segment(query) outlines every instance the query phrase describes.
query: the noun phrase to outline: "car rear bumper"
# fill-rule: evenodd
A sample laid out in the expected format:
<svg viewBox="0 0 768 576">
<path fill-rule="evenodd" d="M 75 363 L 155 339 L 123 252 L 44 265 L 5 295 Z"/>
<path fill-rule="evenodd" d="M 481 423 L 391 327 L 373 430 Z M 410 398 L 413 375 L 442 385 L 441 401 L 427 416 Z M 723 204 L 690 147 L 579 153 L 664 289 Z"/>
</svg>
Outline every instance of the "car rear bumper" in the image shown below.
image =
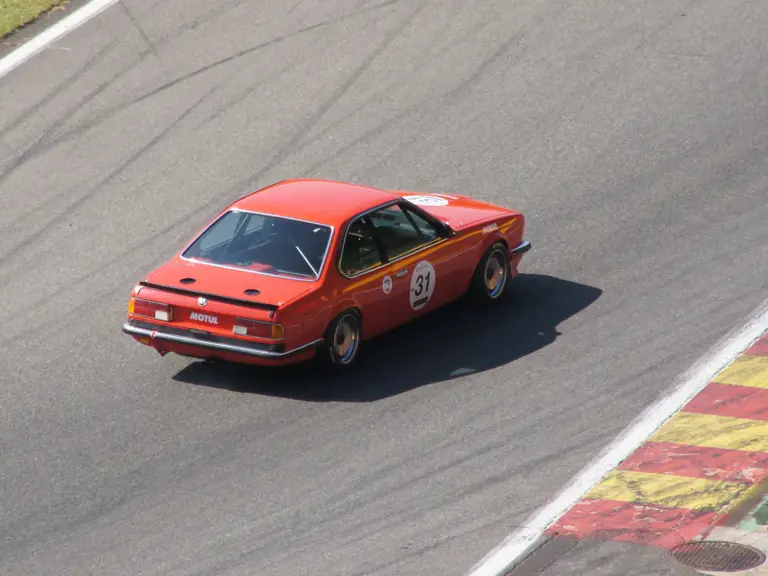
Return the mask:
<svg viewBox="0 0 768 576">
<path fill-rule="evenodd" d="M 162 342 L 177 344 L 201 350 L 200 358 L 207 356 L 204 351 L 217 352 L 245 356 L 253 359 L 274 360 L 286 360 L 311 351 L 322 343 L 322 338 L 287 351 L 270 350 L 265 347 L 258 348 L 254 346 L 249 346 L 245 343 L 241 344 L 231 341 L 220 341 L 224 339 L 213 340 L 198 336 L 193 333 L 182 334 L 177 331 L 171 332 L 160 325 L 156 329 L 147 325 L 141 326 L 128 322 L 122 325 L 123 332 L 136 338 L 144 340 L 148 339 L 145 343 L 156 348 L 162 348 Z"/>
</svg>

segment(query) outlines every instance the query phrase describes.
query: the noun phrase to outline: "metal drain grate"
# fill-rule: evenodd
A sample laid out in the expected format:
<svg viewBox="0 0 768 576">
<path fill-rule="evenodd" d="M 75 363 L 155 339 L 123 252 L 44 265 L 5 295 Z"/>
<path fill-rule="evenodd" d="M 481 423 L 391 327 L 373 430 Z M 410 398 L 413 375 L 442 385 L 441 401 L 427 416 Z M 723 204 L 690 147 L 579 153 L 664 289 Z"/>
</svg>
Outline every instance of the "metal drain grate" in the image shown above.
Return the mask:
<svg viewBox="0 0 768 576">
<path fill-rule="evenodd" d="M 683 565 L 698 570 L 725 572 L 736 572 L 751 569 L 761 565 L 766 561 L 766 555 L 761 551 L 752 547 L 736 543 L 721 541 L 700 541 L 698 542 L 687 542 L 674 548 L 670 552 L 673 559 Z"/>
</svg>

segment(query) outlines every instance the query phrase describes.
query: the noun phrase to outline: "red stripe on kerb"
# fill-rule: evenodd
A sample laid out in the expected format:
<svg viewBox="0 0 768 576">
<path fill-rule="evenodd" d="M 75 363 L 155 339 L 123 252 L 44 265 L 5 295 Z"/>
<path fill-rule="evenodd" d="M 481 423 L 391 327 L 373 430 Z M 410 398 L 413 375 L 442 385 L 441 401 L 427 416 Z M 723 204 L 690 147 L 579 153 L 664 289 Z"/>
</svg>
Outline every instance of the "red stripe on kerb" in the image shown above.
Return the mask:
<svg viewBox="0 0 768 576">
<path fill-rule="evenodd" d="M 719 481 L 740 482 L 754 484 L 768 476 L 768 454 L 748 453 L 736 450 L 729 450 L 669 443 L 658 443 L 650 442 L 643 445 L 620 465 L 618 469 L 649 473 L 665 474 Z"/>
<path fill-rule="evenodd" d="M 752 355 L 768 356 L 768 336 L 764 336 L 759 340 L 745 352 L 745 354 Z"/>
<path fill-rule="evenodd" d="M 633 503 L 627 503 L 608 500 L 583 500 L 578 503 L 550 528 L 546 533 L 579 538 L 592 538 L 641 544 L 665 548 L 670 548 L 708 532 L 716 518 L 717 512 L 702 513 L 690 510 L 669 508 Z"/>
<path fill-rule="evenodd" d="M 713 382 L 708 385 L 681 410 L 685 412 L 723 416 L 746 419 L 768 421 L 768 390 L 757 388 L 723 384 Z"/>
</svg>

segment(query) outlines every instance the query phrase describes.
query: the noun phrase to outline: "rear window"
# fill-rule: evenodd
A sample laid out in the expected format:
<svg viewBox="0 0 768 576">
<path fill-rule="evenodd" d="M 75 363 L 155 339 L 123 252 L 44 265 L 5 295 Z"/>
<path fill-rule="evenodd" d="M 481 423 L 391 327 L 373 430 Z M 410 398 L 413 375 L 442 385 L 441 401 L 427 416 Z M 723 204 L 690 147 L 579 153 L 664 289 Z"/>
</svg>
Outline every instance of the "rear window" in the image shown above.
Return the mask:
<svg viewBox="0 0 768 576">
<path fill-rule="evenodd" d="M 290 219 L 276 216 L 236 211 L 229 211 L 203 232 L 182 255 L 186 258 L 271 274 L 313 278 L 319 278 L 333 231 L 329 226 Z"/>
</svg>

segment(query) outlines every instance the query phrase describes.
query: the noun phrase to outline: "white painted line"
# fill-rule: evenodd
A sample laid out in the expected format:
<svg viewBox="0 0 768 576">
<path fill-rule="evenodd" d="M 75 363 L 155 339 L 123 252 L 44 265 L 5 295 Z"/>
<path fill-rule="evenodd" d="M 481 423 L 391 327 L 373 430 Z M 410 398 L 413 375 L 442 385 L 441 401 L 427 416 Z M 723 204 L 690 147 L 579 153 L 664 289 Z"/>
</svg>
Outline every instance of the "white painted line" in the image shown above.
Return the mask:
<svg viewBox="0 0 768 576">
<path fill-rule="evenodd" d="M 119 0 L 92 0 L 58 22 L 21 46 L 0 60 L 0 78 L 71 31 L 75 29 Z"/>
<path fill-rule="evenodd" d="M 768 298 L 750 316 L 744 324 L 727 335 L 680 378 L 676 387 L 666 396 L 648 408 L 594 460 L 583 469 L 550 503 L 535 514 L 517 532 L 513 533 L 471 569 L 469 576 L 500 576 L 524 557 L 549 527 L 561 517 L 607 474 L 631 454 L 649 437 L 698 393 L 720 372 L 730 364 L 768 329 Z"/>
</svg>

